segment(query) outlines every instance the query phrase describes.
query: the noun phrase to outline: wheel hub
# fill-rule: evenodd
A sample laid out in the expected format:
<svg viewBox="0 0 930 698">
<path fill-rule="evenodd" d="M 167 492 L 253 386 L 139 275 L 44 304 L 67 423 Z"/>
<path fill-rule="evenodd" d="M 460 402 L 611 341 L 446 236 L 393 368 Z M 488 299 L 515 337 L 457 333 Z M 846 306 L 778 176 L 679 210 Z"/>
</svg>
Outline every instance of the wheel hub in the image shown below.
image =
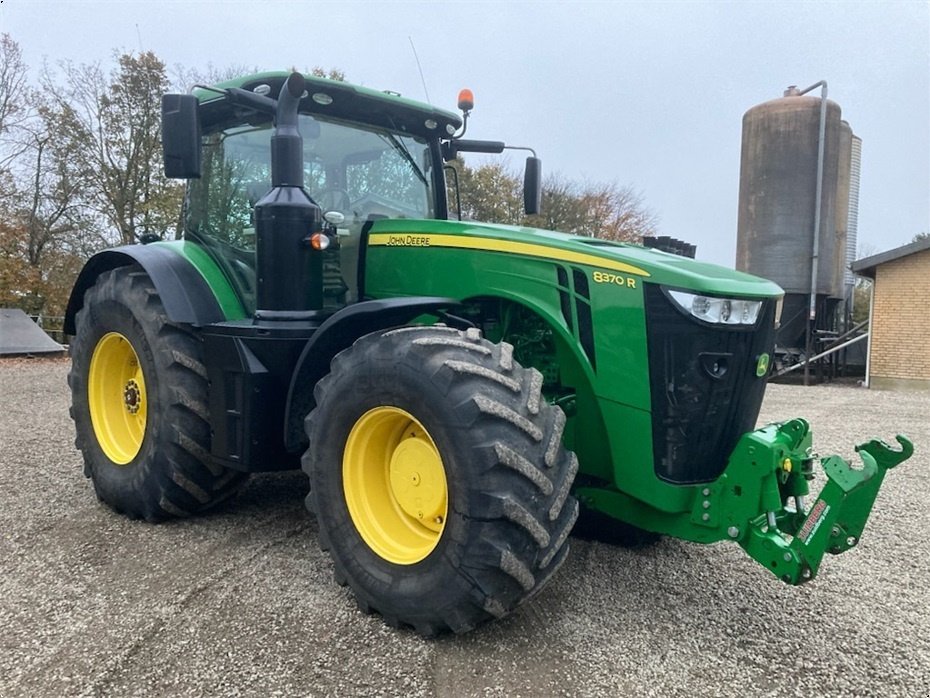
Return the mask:
<svg viewBox="0 0 930 698">
<path fill-rule="evenodd" d="M 108 459 L 118 465 L 127 465 L 134 459 L 141 449 L 146 427 L 147 411 L 145 382 L 138 356 L 130 341 L 120 333 L 110 332 L 101 337 L 94 349 L 87 376 L 87 395 L 91 420 L 97 443 Z"/>
<path fill-rule="evenodd" d="M 423 425 L 407 411 L 391 406 L 382 406 L 368 411 L 358 419 L 347 438 L 343 461 L 343 489 L 349 514 L 357 532 L 373 552 L 392 563 L 404 565 L 415 564 L 428 556 L 438 544 L 447 520 L 448 492 L 444 465 L 438 449 Z"/>
<path fill-rule="evenodd" d="M 445 482 L 441 461 L 433 445 L 423 437 L 412 437 L 402 440 L 394 451 L 390 465 L 390 481 L 392 494 L 404 512 L 408 515 L 416 518 L 427 527 L 431 528 L 443 522 L 446 501 Z"/>
<path fill-rule="evenodd" d="M 134 379 L 130 379 L 126 384 L 123 393 L 124 402 L 127 410 L 130 414 L 137 414 L 141 405 L 141 390 L 139 385 Z"/>
</svg>

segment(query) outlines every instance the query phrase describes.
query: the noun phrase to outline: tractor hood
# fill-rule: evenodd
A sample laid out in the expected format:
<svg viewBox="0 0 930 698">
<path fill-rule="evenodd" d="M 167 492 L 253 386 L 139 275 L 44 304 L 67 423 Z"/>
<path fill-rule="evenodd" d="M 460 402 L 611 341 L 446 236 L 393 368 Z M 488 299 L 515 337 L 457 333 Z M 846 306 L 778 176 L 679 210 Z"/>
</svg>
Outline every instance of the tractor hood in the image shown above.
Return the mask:
<svg viewBox="0 0 930 698">
<path fill-rule="evenodd" d="M 377 221 L 371 229 L 370 244 L 380 246 L 459 248 L 558 260 L 613 271 L 667 286 L 710 294 L 741 297 L 772 298 L 782 296 L 784 292 L 778 285 L 770 281 L 718 265 L 702 262 L 633 244 L 621 243 L 533 228 L 452 221 L 391 219 Z"/>
</svg>

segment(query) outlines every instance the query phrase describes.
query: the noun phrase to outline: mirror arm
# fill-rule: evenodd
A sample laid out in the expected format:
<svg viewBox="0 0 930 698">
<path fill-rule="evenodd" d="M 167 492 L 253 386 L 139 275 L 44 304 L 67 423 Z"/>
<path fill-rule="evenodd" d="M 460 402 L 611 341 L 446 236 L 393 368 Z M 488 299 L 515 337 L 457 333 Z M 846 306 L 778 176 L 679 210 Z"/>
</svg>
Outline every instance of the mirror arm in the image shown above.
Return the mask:
<svg viewBox="0 0 930 698">
<path fill-rule="evenodd" d="M 533 148 L 522 146 L 504 146 L 504 149 L 509 150 L 520 150 L 530 152 L 535 159 L 537 156 L 536 152 Z"/>
</svg>

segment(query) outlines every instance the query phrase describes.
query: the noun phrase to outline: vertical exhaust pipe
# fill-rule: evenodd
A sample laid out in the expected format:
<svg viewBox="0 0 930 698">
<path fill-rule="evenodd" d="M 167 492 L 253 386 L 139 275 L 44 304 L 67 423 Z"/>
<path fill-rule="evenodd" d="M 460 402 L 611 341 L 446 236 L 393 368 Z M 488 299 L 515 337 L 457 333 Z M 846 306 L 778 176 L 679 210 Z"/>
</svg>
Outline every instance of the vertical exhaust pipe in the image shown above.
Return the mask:
<svg viewBox="0 0 930 698">
<path fill-rule="evenodd" d="M 255 205 L 257 291 L 255 320 L 292 320 L 310 316 L 323 306 L 322 252 L 310 247 L 310 235 L 323 229 L 322 210 L 304 191 L 303 164 L 303 139 L 298 129 L 299 103 L 306 87 L 302 74 L 294 72 L 289 76 L 278 96 L 275 119 L 275 132 L 271 139 L 272 189 Z"/>
<path fill-rule="evenodd" d="M 305 80 L 300 73 L 295 72 L 290 75 L 281 90 L 277 102 L 275 121 L 275 132 L 271 140 L 272 182 L 272 187 L 284 187 L 288 186 L 303 187 L 303 140 L 298 129 L 298 117 L 299 103 L 305 89 Z"/>
</svg>

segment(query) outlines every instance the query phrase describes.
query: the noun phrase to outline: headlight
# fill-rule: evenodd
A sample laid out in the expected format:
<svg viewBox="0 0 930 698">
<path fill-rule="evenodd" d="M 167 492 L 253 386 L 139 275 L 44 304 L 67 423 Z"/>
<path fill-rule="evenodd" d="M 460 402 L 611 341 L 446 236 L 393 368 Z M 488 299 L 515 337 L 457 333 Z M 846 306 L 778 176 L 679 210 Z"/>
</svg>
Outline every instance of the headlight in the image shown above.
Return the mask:
<svg viewBox="0 0 930 698">
<path fill-rule="evenodd" d="M 777 330 L 780 326 L 780 321 L 783 309 L 784 303 L 784 295 L 781 295 L 776 302 L 775 313 L 775 319 L 774 323 Z"/>
<path fill-rule="evenodd" d="M 738 325 L 753 325 L 758 318 L 762 305 L 761 300 L 731 299 L 703 296 L 669 289 L 668 294 L 681 309 L 702 321 L 715 324 Z"/>
</svg>

